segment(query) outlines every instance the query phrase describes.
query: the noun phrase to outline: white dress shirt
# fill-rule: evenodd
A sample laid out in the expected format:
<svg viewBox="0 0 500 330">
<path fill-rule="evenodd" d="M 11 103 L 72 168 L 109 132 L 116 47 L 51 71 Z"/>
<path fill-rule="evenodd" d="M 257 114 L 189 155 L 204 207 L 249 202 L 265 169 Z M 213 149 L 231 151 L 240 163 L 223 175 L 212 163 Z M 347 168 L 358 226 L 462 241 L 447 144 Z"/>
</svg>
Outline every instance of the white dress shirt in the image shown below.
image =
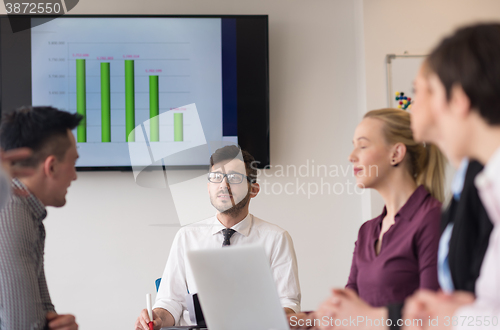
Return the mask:
<svg viewBox="0 0 500 330">
<path fill-rule="evenodd" d="M 473 324 L 473 329 L 498 329 L 500 323 L 495 326 L 492 325 L 493 318 L 496 318 L 496 322 L 500 322 L 500 148 L 499 147 L 486 165 L 483 171 L 476 176 L 475 183 L 477 188 L 482 202 L 494 226 L 489 243 L 481 268 L 480 275 L 476 283 L 476 293 L 477 299 L 473 304 L 460 308 L 454 316 L 458 316 L 458 325 L 453 329 L 471 329 L 470 324 Z M 489 320 L 490 326 L 485 326 L 485 320 Z"/>
<path fill-rule="evenodd" d="M 225 227 L 220 223 L 216 216 L 181 228 L 174 239 L 153 308 L 162 308 L 167 310 L 173 315 L 176 325 L 191 325 L 189 314 L 186 308 L 185 297 L 188 292 L 194 294 L 197 290 L 191 268 L 188 261 L 186 252 L 192 250 L 222 248 L 223 239 L 222 231 Z M 299 283 L 297 262 L 292 240 L 288 232 L 277 226 L 262 220 L 249 213 L 242 221 L 231 228 L 236 231 L 230 239 L 231 245 L 261 244 L 264 248 L 269 261 L 282 306 L 299 312 L 301 295 Z"/>
</svg>

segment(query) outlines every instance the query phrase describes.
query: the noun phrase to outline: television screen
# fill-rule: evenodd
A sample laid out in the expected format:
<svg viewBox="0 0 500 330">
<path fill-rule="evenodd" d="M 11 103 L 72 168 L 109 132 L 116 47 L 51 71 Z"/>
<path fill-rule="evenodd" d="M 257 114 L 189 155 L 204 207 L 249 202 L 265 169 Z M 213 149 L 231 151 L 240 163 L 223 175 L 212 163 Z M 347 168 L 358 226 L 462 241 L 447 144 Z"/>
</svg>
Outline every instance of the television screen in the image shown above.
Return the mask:
<svg viewBox="0 0 500 330">
<path fill-rule="evenodd" d="M 269 110 L 267 16 L 77 16 L 65 15 L 57 18 L 20 16 L 13 18 L 25 23 L 29 21 L 30 29 L 13 33 L 9 26 L 13 21 L 12 17 L 1 16 L 1 80 L 2 112 L 5 113 L 23 105 L 50 106 L 73 113 L 78 112 L 85 118 L 74 132 L 80 157 L 77 164 L 77 168 L 91 170 L 114 169 L 128 169 L 132 166 L 182 166 L 205 165 L 209 164 L 209 155 L 218 147 L 229 144 L 237 144 L 254 155 L 260 168 L 269 164 Z"/>
</svg>

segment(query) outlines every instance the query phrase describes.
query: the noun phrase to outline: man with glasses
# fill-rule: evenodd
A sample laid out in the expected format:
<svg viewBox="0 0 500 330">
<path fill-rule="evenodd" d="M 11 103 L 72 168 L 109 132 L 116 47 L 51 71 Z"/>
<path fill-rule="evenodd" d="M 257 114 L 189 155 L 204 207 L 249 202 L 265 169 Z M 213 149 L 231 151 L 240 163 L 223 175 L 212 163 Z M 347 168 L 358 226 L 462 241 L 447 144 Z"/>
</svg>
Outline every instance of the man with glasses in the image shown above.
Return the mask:
<svg viewBox="0 0 500 330">
<path fill-rule="evenodd" d="M 250 200 L 258 195 L 260 189 L 257 179 L 257 171 L 253 164 L 255 160 L 249 153 L 234 146 L 226 146 L 215 151 L 210 160 L 210 171 L 208 175 L 208 190 L 211 203 L 217 210 L 216 216 L 181 228 L 174 239 L 153 309 L 153 319 L 154 329 L 178 325 L 191 325 L 190 317 L 186 307 L 185 298 L 187 293 L 196 294 L 196 289 L 186 253 L 189 250 L 210 249 L 233 245 L 258 244 L 263 245 L 271 263 L 271 269 L 285 313 L 295 313 L 300 311 L 300 291 L 296 258 L 291 237 L 285 230 L 258 218 L 249 213 Z M 140 330 L 148 330 L 149 319 L 147 310 L 143 310 L 134 327 Z"/>
</svg>

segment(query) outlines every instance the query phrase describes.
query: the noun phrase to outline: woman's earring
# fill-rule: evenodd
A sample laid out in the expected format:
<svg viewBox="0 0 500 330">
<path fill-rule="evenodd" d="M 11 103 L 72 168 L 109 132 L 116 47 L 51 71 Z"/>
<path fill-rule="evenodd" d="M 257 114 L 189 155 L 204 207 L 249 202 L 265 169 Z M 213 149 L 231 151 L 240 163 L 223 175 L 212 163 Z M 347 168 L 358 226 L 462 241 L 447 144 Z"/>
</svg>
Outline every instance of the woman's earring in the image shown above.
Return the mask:
<svg viewBox="0 0 500 330">
<path fill-rule="evenodd" d="M 392 165 L 393 167 L 397 167 L 399 164 L 400 163 L 396 164 L 395 163 L 395 159 L 392 160 Z"/>
</svg>

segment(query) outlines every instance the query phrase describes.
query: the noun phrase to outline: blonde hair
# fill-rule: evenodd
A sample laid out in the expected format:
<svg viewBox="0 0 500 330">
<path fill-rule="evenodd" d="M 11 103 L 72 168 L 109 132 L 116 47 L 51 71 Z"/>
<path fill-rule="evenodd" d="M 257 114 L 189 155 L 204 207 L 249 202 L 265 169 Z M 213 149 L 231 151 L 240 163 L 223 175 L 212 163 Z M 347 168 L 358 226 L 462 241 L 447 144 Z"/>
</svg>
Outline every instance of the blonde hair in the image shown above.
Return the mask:
<svg viewBox="0 0 500 330">
<path fill-rule="evenodd" d="M 407 167 L 418 185 L 423 185 L 432 196 L 441 202 L 444 202 L 444 170 L 446 159 L 439 149 L 433 144 L 424 144 L 416 142 L 413 138 L 413 134 L 411 130 L 411 121 L 409 113 L 403 110 L 387 108 L 388 109 L 373 110 L 365 114 L 364 118 L 374 118 L 380 120 L 384 123 L 384 128 L 383 133 L 387 142 L 390 144 L 403 143 L 406 147 L 406 154 L 405 158 Z"/>
</svg>

